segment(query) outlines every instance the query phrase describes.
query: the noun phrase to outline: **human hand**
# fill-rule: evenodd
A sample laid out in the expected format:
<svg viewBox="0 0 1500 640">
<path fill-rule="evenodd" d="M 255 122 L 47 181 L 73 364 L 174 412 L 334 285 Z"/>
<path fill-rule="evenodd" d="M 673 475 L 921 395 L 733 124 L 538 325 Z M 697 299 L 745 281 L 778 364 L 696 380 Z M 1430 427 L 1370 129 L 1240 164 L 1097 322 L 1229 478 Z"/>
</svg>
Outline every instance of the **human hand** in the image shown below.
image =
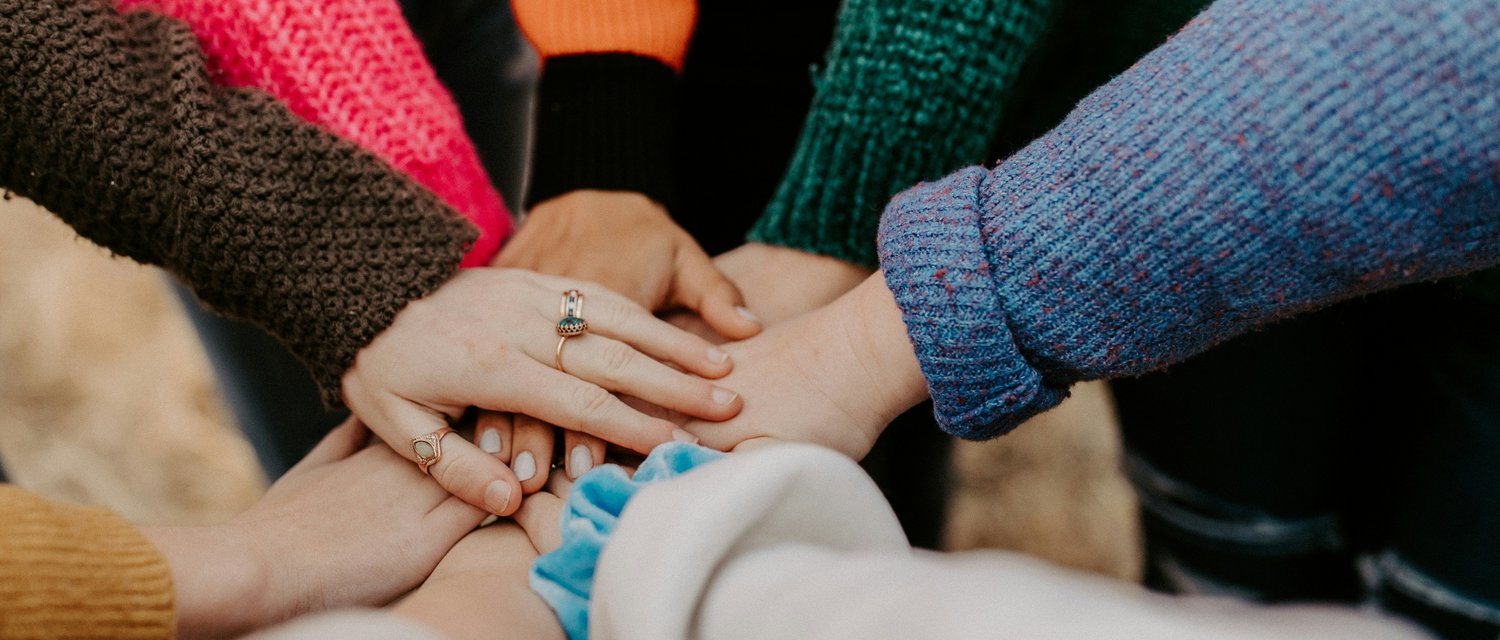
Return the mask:
<svg viewBox="0 0 1500 640">
<path fill-rule="evenodd" d="M 452 548 L 423 585 L 392 608 L 392 613 L 414 619 L 454 639 L 507 637 L 544 639 L 564 637 L 562 628 L 551 609 L 529 586 L 529 570 L 539 554 L 520 527 L 512 522 L 501 521 L 468 534 Z"/>
<path fill-rule="evenodd" d="M 477 416 L 474 440 L 481 450 L 494 456 L 509 466 L 520 483 L 523 495 L 530 495 L 542 489 L 556 470 L 551 467 L 558 431 L 562 434 L 563 448 L 561 472 L 569 479 L 575 479 L 604 462 L 608 444 L 600 438 L 576 431 L 561 429 L 551 424 L 527 415 L 480 411 Z M 627 397 L 625 403 L 649 416 L 674 420 L 682 420 L 674 414 Z"/>
<path fill-rule="evenodd" d="M 742 292 L 747 307 L 767 325 L 780 323 L 826 305 L 856 287 L 873 273 L 872 269 L 834 258 L 791 248 L 751 242 L 715 257 L 714 263 Z"/>
<path fill-rule="evenodd" d="M 485 513 L 455 498 L 385 446 L 366 447 L 369 431 L 352 419 L 337 428 L 275 484 L 258 503 L 226 524 L 208 527 L 162 527 L 142 529 L 171 565 L 176 595 L 180 637 L 216 637 L 236 635 L 301 614 L 335 607 L 383 605 L 422 582 L 455 543 L 484 518 Z"/>
<path fill-rule="evenodd" d="M 703 445 L 723 450 L 752 446 L 774 439 L 816 443 L 838 450 L 855 459 L 862 459 L 891 420 L 926 397 L 927 389 L 896 303 L 878 274 L 834 302 L 818 310 L 774 326 L 755 338 L 726 346 L 738 363 L 735 371 L 722 381 L 734 385 L 747 400 L 744 409 L 734 418 L 717 424 L 691 419 L 683 427 L 700 438 Z"/>
<path fill-rule="evenodd" d="M 410 303 L 383 333 L 361 351 L 342 379 L 344 399 L 351 410 L 398 453 L 415 462 L 412 440 L 442 428 L 470 407 L 523 414 L 643 452 L 672 439 L 694 439 L 670 421 L 641 414 L 623 403 L 610 392 L 625 393 L 706 420 L 724 420 L 738 412 L 742 404 L 737 394 L 703 379 L 723 377 L 732 367 L 727 353 L 658 319 L 639 306 L 599 286 L 515 269 L 480 268 L 462 271 L 429 296 Z M 509 514 L 519 505 L 520 487 L 514 474 L 502 461 L 458 437 L 444 437 L 442 457 L 429 468 L 438 483 L 467 502 L 501 516 Z M 585 314 L 591 332 L 566 341 L 563 358 L 566 373 L 555 369 L 557 308 L 563 291 L 579 288 L 586 296 Z"/>
<path fill-rule="evenodd" d="M 800 250 L 759 243 L 748 243 L 714 258 L 715 265 L 737 285 L 744 296 L 747 307 L 766 327 L 782 322 L 826 305 L 856 286 L 871 274 L 873 270 L 836 259 Z M 672 324 L 712 342 L 723 343 L 727 338 L 717 333 L 697 316 L 683 311 L 664 316 Z"/>
<path fill-rule="evenodd" d="M 693 238 L 678 226 L 662 206 L 636 192 L 578 190 L 533 205 L 524 224 L 493 262 L 495 266 L 521 268 L 598 283 L 653 311 L 675 308 L 687 309 L 700 316 L 716 332 L 731 339 L 745 339 L 761 331 L 760 323 L 742 313 L 743 303 L 739 291 L 718 269 Z"/>
</svg>

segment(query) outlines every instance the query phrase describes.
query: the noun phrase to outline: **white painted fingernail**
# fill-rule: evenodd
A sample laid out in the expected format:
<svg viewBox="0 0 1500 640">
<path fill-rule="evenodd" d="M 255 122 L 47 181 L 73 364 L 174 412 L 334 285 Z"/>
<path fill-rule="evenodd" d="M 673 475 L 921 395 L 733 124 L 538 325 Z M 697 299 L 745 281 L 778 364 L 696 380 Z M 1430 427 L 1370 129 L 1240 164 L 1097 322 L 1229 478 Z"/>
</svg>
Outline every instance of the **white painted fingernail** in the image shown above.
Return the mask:
<svg viewBox="0 0 1500 640">
<path fill-rule="evenodd" d="M 576 445 L 571 452 L 569 464 L 571 478 L 576 479 L 589 471 L 593 466 L 591 453 L 587 447 L 583 445 Z"/>
<path fill-rule="evenodd" d="M 742 306 L 740 306 L 735 309 L 742 317 L 752 322 L 759 324 L 761 321 L 756 315 L 747 308 Z"/>
<path fill-rule="evenodd" d="M 484 495 L 484 501 L 486 506 L 493 514 L 500 515 L 505 511 L 511 498 L 512 489 L 508 482 L 497 480 L 491 483 L 487 488 Z"/>
<path fill-rule="evenodd" d="M 737 397 L 737 393 L 720 387 L 715 387 L 712 393 L 712 397 L 714 402 L 719 405 L 727 405 Z"/>
<path fill-rule="evenodd" d="M 674 441 L 687 442 L 697 444 L 699 441 L 698 437 L 682 429 L 674 429 L 672 436 Z"/>
<path fill-rule="evenodd" d="M 717 347 L 710 347 L 707 352 L 709 361 L 715 364 L 721 364 L 727 361 L 730 356 L 726 351 Z"/>
<path fill-rule="evenodd" d="M 489 427 L 482 432 L 479 445 L 484 452 L 492 454 L 497 454 L 501 452 L 502 448 L 502 442 L 499 434 L 497 430 Z"/>
<path fill-rule="evenodd" d="M 517 456 L 513 462 L 512 469 L 519 481 L 524 482 L 535 476 L 536 470 L 535 458 L 531 452 L 524 451 Z"/>
</svg>

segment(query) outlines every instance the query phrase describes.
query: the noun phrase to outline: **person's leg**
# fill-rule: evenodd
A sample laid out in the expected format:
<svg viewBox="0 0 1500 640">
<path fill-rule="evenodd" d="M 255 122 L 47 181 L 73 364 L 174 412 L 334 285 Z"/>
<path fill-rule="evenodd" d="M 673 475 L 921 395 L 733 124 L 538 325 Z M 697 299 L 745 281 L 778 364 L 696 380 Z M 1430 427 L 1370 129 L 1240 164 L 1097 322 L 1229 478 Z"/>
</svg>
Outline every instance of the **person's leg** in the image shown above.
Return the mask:
<svg viewBox="0 0 1500 640">
<path fill-rule="evenodd" d="M 1270 602 L 1307 600 L 1354 601 L 1362 597 L 1362 587 L 1354 567 L 1355 550 L 1341 515 L 1351 458 L 1344 433 L 1349 399 L 1356 388 L 1341 339 L 1346 325 L 1338 309 L 1283 324 L 1235 340 L 1167 371 L 1113 384 L 1128 455 L 1127 469 L 1140 497 L 1147 552 L 1147 584 L 1168 591 L 1234 595 Z"/>
<path fill-rule="evenodd" d="M 1448 639 L 1500 639 L 1500 330 L 1500 304 L 1455 293 L 1449 286 L 1424 287 L 1403 303 L 1400 336 L 1389 336 L 1385 344 L 1396 344 L 1405 355 L 1392 361 L 1402 366 L 1390 368 L 1391 391 L 1381 400 L 1395 416 L 1377 436 L 1387 445 L 1381 456 L 1371 459 L 1369 498 L 1361 509 L 1373 526 L 1385 535 L 1366 566 L 1374 600 L 1387 611 L 1411 618 Z"/>
</svg>

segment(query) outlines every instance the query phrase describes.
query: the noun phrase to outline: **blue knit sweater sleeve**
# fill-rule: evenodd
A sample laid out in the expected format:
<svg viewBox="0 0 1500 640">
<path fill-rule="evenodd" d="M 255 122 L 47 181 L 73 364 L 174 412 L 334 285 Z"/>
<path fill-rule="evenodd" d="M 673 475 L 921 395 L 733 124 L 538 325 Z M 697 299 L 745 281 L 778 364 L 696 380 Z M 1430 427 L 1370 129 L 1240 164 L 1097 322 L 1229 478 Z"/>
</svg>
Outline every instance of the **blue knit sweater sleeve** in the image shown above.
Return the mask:
<svg viewBox="0 0 1500 640">
<path fill-rule="evenodd" d="M 1492 0 L 1220 0 L 1160 48 L 1082 102 L 1060 126 L 991 170 L 972 168 L 911 189 L 892 200 L 881 223 L 880 254 L 887 282 L 897 298 L 944 428 L 964 438 L 993 437 L 1061 401 L 1073 381 L 1144 373 L 1179 361 L 1263 323 L 1373 290 L 1458 274 L 1500 262 L 1500 3 Z"/>
</svg>

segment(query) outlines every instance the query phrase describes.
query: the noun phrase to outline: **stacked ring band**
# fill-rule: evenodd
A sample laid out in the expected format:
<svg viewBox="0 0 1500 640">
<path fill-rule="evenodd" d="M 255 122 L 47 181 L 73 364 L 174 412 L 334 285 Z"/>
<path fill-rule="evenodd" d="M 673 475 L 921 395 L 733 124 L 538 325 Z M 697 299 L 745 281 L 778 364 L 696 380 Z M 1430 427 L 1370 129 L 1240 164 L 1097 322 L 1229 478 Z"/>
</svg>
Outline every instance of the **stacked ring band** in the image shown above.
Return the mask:
<svg viewBox="0 0 1500 640">
<path fill-rule="evenodd" d="M 561 318 L 556 325 L 556 331 L 560 338 L 556 348 L 554 363 L 556 369 L 564 371 L 562 359 L 563 348 L 568 338 L 584 335 L 588 332 L 588 323 L 582 316 L 584 301 L 584 295 L 579 290 L 573 289 L 564 292 L 560 306 L 560 314 Z"/>
</svg>

